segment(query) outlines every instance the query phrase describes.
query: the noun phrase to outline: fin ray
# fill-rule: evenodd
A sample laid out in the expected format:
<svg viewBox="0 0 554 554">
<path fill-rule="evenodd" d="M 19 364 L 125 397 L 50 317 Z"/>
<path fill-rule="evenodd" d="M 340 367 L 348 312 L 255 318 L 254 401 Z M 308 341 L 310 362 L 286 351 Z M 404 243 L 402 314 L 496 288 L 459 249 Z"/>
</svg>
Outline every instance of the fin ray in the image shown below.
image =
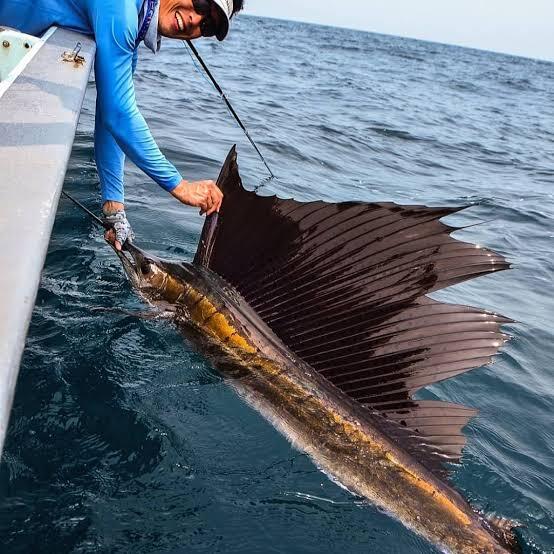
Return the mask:
<svg viewBox="0 0 554 554">
<path fill-rule="evenodd" d="M 260 196 L 243 188 L 233 147 L 217 180 L 225 195 L 219 216 L 205 225 L 195 262 L 205 265 L 231 284 L 289 349 L 344 393 L 386 421 L 388 432 L 434 472 L 444 475 L 443 462 L 458 462 L 465 440 L 462 429 L 476 411 L 445 402 L 414 400 L 413 395 L 423 387 L 488 363 L 508 337 L 499 328 L 510 319 L 473 307 L 443 303 L 427 297 L 429 293 L 475 277 L 506 269 L 510 266 L 502 256 L 487 249 L 455 239 L 449 234 L 458 229 L 439 221 L 464 207 L 403 206 L 392 203 L 345 202 L 334 204 L 321 201 L 307 202 Z"/>
</svg>

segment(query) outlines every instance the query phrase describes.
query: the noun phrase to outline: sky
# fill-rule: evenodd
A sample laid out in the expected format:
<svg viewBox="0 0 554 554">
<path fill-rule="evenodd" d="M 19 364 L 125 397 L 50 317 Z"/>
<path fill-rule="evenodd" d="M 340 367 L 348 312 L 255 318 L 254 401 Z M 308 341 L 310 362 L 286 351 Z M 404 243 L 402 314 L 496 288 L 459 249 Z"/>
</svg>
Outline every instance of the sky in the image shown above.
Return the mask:
<svg viewBox="0 0 554 554">
<path fill-rule="evenodd" d="M 303 21 L 409 37 L 494 51 L 554 61 L 554 0 L 334 0 L 245 0 L 245 13 L 255 15 Z"/>
</svg>

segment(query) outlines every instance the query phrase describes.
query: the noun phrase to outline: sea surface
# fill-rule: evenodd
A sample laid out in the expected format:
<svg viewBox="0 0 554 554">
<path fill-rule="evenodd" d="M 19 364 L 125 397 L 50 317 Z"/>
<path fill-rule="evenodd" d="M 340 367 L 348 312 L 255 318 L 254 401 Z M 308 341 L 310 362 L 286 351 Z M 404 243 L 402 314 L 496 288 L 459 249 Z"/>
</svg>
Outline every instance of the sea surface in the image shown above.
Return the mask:
<svg viewBox="0 0 554 554">
<path fill-rule="evenodd" d="M 187 178 L 215 178 L 228 149 L 236 142 L 245 186 L 297 199 L 356 200 L 472 206 L 449 222 L 474 226 L 455 235 L 499 251 L 513 263 L 513 270 L 481 278 L 439 293 L 440 298 L 495 310 L 518 321 L 505 328 L 513 337 L 492 365 L 427 389 L 424 395 L 474 406 L 481 412 L 467 428 L 468 446 L 453 481 L 476 508 L 518 521 L 525 552 L 554 552 L 554 63 L 334 28 L 242 16 L 226 42 L 203 41 L 197 45 L 274 169 L 278 179 L 264 184 L 267 172 L 220 100 L 195 67 L 183 44 L 166 40 L 158 56 L 142 48 L 136 79 L 138 102 L 161 148 Z M 335 485 L 258 414 L 244 404 L 167 320 L 142 319 L 117 310 L 145 310 L 97 229 L 68 200 L 61 199 L 25 351 L 0 476 L 0 551 L 7 553 L 191 553 L 434 553 L 438 550 L 386 514 Z M 172 259 L 191 260 L 203 221 L 195 210 L 181 205 L 130 164 L 127 169 L 126 206 L 140 245 Z M 100 194 L 93 158 L 94 83 L 90 83 L 64 187 L 92 209 L 99 210 Z"/>
</svg>

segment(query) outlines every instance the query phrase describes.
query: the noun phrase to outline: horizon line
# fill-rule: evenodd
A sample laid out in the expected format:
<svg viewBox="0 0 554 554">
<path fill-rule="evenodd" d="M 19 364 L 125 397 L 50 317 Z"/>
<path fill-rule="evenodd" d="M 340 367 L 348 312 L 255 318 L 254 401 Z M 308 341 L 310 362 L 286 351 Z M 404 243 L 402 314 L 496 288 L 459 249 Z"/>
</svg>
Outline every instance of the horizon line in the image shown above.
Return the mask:
<svg viewBox="0 0 554 554">
<path fill-rule="evenodd" d="M 300 23 L 308 25 L 348 30 L 365 33 L 384 36 L 388 37 L 401 38 L 427 43 L 479 51 L 480 52 L 486 52 L 534 61 L 549 63 L 554 63 L 554 55 L 552 58 L 538 57 L 533 57 L 529 55 L 519 54 L 505 51 L 482 48 L 475 46 L 469 46 L 465 44 L 440 42 L 440 41 L 425 39 L 408 35 L 398 35 L 365 29 L 350 27 L 346 25 L 333 25 L 325 23 L 321 23 L 299 19 L 291 19 L 284 17 L 280 17 L 260 15 L 249 13 L 246 11 L 240 15 L 250 17 L 295 23 Z"/>
</svg>

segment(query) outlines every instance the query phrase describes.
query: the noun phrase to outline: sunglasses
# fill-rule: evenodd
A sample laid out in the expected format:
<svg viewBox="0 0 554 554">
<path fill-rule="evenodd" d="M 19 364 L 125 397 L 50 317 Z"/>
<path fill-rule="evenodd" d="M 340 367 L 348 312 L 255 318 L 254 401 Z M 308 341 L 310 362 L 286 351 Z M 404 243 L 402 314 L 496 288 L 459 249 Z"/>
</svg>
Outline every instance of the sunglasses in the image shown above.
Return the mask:
<svg viewBox="0 0 554 554">
<path fill-rule="evenodd" d="M 210 0 L 193 0 L 193 7 L 197 14 L 203 17 L 202 21 L 200 25 L 201 33 L 202 37 L 210 37 L 216 35 L 219 29 L 220 22 L 216 20 L 212 17 L 212 10 L 213 2 Z"/>
</svg>

